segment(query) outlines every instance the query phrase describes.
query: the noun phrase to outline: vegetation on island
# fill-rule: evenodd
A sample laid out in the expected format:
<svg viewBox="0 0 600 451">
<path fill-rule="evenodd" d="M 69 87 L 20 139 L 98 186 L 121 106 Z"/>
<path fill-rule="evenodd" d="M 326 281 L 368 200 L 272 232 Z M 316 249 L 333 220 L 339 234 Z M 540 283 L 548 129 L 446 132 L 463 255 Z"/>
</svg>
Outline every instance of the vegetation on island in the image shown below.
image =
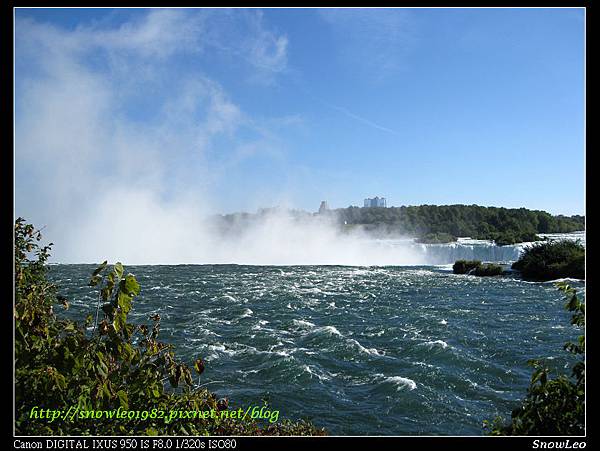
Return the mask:
<svg viewBox="0 0 600 451">
<path fill-rule="evenodd" d="M 488 239 L 492 239 L 496 245 L 500 246 L 511 245 L 518 243 L 525 242 L 529 242 L 540 241 L 543 239 L 535 233 L 530 231 L 517 232 L 511 231 L 507 231 L 493 235 Z"/>
<path fill-rule="evenodd" d="M 491 421 L 484 420 L 484 429 L 487 435 L 538 435 L 542 436 L 565 435 L 585 435 L 585 335 L 580 335 L 576 343 L 568 342 L 564 345 L 564 349 L 576 356 L 576 361 L 571 368 L 571 374 L 560 374 L 552 379 L 550 369 L 540 360 L 530 360 L 529 364 L 534 368 L 527 394 L 521 405 L 512 411 L 510 422 L 506 423 L 500 416 Z M 585 302 L 579 299 L 576 290 L 572 287 L 565 283 L 557 283 L 558 288 L 567 296 L 566 309 L 572 312 L 571 324 L 583 329 L 585 325 Z"/>
<path fill-rule="evenodd" d="M 91 307 L 84 324 L 56 316 L 55 308 L 69 308 L 68 300 L 58 294 L 57 287 L 47 279 L 47 262 L 52 244 L 40 246 L 41 232 L 20 218 L 15 221 L 14 240 L 15 262 L 15 292 L 14 315 L 15 347 L 15 429 L 16 435 L 324 435 L 325 431 L 306 421 L 261 422 L 257 420 L 235 418 L 227 400 L 218 397 L 193 381 L 204 369 L 204 363 L 200 357 L 190 366 L 177 358 L 171 345 L 159 341 L 160 316 L 151 316 L 152 325 L 130 323 L 127 318 L 141 289 L 134 275 L 128 274 L 119 262 L 110 267 L 105 261 L 92 274 L 90 286 L 98 290 L 98 300 Z M 149 413 L 147 417 L 136 415 L 123 418 L 82 418 L 80 413 L 92 410 L 113 411 L 120 408 L 128 412 L 137 411 Z M 40 417 L 40 410 L 61 409 L 65 415 L 53 420 Z M 170 412 L 190 412 L 212 412 L 207 418 L 183 415 L 170 419 Z"/>
<path fill-rule="evenodd" d="M 496 276 L 504 274 L 504 269 L 500 265 L 492 263 L 486 263 L 480 265 L 473 270 L 472 274 L 480 277 L 491 276 Z"/>
<path fill-rule="evenodd" d="M 448 233 L 442 232 L 438 232 L 436 233 L 427 233 L 417 238 L 416 241 L 417 243 L 430 244 L 437 244 L 448 243 L 457 241 L 457 237 L 454 236 Z"/>
<path fill-rule="evenodd" d="M 478 260 L 457 260 L 453 266 L 453 274 L 467 274 L 482 264 L 482 262 Z"/>
<path fill-rule="evenodd" d="M 468 274 L 482 277 L 487 276 L 493 276 L 502 275 L 504 272 L 503 268 L 499 265 L 492 263 L 483 263 L 477 260 L 457 260 L 453 266 L 453 274 Z"/>
<path fill-rule="evenodd" d="M 544 281 L 553 280 L 561 278 L 568 278 L 585 279 L 585 248 L 581 243 L 567 240 L 553 240 L 547 242 L 534 244 L 526 248 L 517 262 L 513 263 L 512 268 L 520 272 L 522 278 L 531 281 Z"/>
</svg>

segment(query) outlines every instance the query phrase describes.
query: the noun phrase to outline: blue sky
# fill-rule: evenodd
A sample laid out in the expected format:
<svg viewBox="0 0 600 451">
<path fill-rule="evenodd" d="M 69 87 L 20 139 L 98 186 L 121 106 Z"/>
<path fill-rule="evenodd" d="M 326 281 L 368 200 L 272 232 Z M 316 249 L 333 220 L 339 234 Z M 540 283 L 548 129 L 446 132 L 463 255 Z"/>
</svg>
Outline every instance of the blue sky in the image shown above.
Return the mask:
<svg viewBox="0 0 600 451">
<path fill-rule="evenodd" d="M 315 211 L 323 199 L 333 208 L 362 204 L 364 197 L 385 196 L 390 206 L 458 203 L 541 209 L 557 214 L 583 214 L 584 210 L 584 10 L 580 9 L 292 9 L 239 10 L 17 9 L 15 37 L 16 121 L 16 213 L 47 223 L 58 223 L 60 218 L 79 218 L 107 208 L 117 186 L 120 198 L 147 199 L 149 204 L 172 212 L 176 205 L 193 204 L 206 213 L 246 210 L 278 205 Z"/>
</svg>

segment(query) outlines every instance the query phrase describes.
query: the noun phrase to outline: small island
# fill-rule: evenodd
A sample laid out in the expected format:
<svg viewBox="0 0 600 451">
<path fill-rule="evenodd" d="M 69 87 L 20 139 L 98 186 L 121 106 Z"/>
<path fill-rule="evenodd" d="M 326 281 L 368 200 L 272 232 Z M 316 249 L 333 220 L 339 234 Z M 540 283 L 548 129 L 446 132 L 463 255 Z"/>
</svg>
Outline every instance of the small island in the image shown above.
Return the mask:
<svg viewBox="0 0 600 451">
<path fill-rule="evenodd" d="M 585 280 L 585 248 L 579 241 L 555 240 L 545 242 L 536 243 L 526 248 L 518 260 L 512 264 L 511 267 L 523 280 L 540 282 L 566 278 Z M 500 265 L 492 263 L 483 263 L 478 260 L 457 260 L 453 266 L 453 273 L 480 276 L 495 276 L 507 273 Z"/>
<path fill-rule="evenodd" d="M 546 281 L 564 278 L 585 279 L 585 248 L 581 243 L 572 241 L 562 240 L 534 244 L 526 249 L 519 259 L 512 265 L 512 269 L 518 271 L 524 280 L 533 281 Z"/>
<path fill-rule="evenodd" d="M 467 274 L 481 277 L 488 276 L 496 276 L 501 275 L 505 272 L 501 265 L 490 263 L 483 263 L 477 260 L 459 260 L 454 263 L 453 268 L 454 274 Z"/>
</svg>

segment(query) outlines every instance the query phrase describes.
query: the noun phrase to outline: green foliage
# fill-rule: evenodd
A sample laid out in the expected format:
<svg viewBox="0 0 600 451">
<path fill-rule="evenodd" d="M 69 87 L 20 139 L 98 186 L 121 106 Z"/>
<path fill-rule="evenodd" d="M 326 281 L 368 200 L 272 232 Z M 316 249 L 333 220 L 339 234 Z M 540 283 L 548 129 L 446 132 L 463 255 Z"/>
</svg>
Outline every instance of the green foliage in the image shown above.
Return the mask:
<svg viewBox="0 0 600 451">
<path fill-rule="evenodd" d="M 511 422 L 505 425 L 502 418 L 498 417 L 493 421 L 484 421 L 484 426 L 488 435 L 585 435 L 585 335 L 581 335 L 575 343 L 568 342 L 564 345 L 564 349 L 578 357 L 576 362 L 572 367 L 571 375 L 561 374 L 554 378 L 550 377 L 550 370 L 539 360 L 533 360 L 529 362 L 534 368 L 527 395 L 521 405 L 512 411 Z M 585 303 L 578 298 L 576 290 L 565 283 L 558 283 L 558 287 L 566 296 L 568 300 L 566 307 L 569 311 L 573 312 L 571 324 L 583 328 L 585 324 Z"/>
<path fill-rule="evenodd" d="M 495 276 L 502 275 L 504 272 L 503 268 L 499 265 L 490 263 L 485 263 L 487 264 L 482 264 L 478 266 L 474 269 L 472 273 L 473 275 L 482 277 L 487 276 Z"/>
<path fill-rule="evenodd" d="M 442 232 L 438 232 L 434 233 L 428 233 L 421 236 L 415 241 L 419 243 L 434 244 L 454 242 L 457 241 L 457 237 L 454 236 L 448 233 Z"/>
<path fill-rule="evenodd" d="M 242 421 L 229 418 L 177 419 L 167 424 L 161 419 L 83 419 L 48 421 L 28 417 L 32 408 L 68 410 L 72 406 L 82 410 L 107 410 L 121 408 L 131 410 L 228 410 L 228 403 L 219 402 L 215 394 L 195 386 L 190 368 L 176 357 L 171 346 L 159 341 L 160 317 L 154 314 L 151 326 L 130 324 L 126 319 L 141 288 L 134 275 L 126 273 L 120 262 L 110 267 L 105 260 L 93 273 L 89 285 L 99 290 L 95 315 L 89 314 L 84 325 L 55 316 L 53 308 L 57 302 L 68 308 L 66 300 L 57 295 L 57 288 L 46 279 L 46 265 L 51 244 L 40 248 L 41 233 L 20 218 L 15 223 L 15 302 L 14 314 L 15 334 L 15 426 L 17 435 L 144 435 L 323 435 L 325 431 L 305 422 L 284 421 L 265 426 L 255 421 Z M 193 366 L 197 374 L 204 372 L 204 362 L 198 357 Z"/>
<path fill-rule="evenodd" d="M 439 243 L 455 241 L 456 237 L 470 237 L 478 239 L 493 240 L 499 245 L 505 245 L 539 240 L 538 233 L 555 233 L 585 230 L 585 218 L 581 216 L 553 216 L 546 212 L 522 208 L 512 209 L 471 205 L 420 205 L 422 206 L 380 207 L 352 207 L 330 210 L 318 215 L 320 219 L 326 218 L 336 221 L 343 232 L 350 232 L 360 230 L 376 235 L 408 235 L 417 236 L 422 243 Z M 245 229 L 259 223 L 271 215 L 283 212 L 283 209 L 260 209 L 256 214 L 236 213 L 225 215 L 217 215 L 212 218 L 214 228 L 225 236 L 238 234 Z M 284 212 L 295 220 L 302 222 L 312 219 L 314 215 L 305 211 L 289 210 Z"/>
<path fill-rule="evenodd" d="M 468 274 L 482 277 L 485 276 L 493 276 L 502 275 L 504 272 L 503 268 L 499 265 L 491 263 L 483 263 L 478 260 L 457 260 L 453 266 L 453 274 Z"/>
<path fill-rule="evenodd" d="M 384 208 L 367 208 L 351 207 L 333 210 L 341 223 L 384 226 L 386 231 L 421 236 L 428 234 L 444 233 L 454 236 L 493 240 L 499 245 L 512 244 L 519 242 L 537 241 L 537 233 L 557 233 L 584 230 L 585 226 L 584 216 L 553 216 L 546 212 L 522 208 L 512 209 L 471 205 L 421 205 Z"/>
<path fill-rule="evenodd" d="M 585 279 L 585 248 L 578 242 L 562 240 L 560 241 L 551 241 L 535 244 L 527 248 L 520 257 L 518 261 L 513 264 L 512 268 L 519 271 L 523 279 L 533 281 L 541 281 L 552 280 L 560 278 L 570 278 Z"/>
<path fill-rule="evenodd" d="M 542 239 L 534 233 L 529 231 L 521 232 L 507 231 L 509 232 L 503 232 L 493 235 L 493 239 L 495 243 L 500 246 L 508 245 L 512 245 L 517 243 L 526 242 L 540 241 Z M 487 235 L 492 237 L 492 233 Z"/>
<path fill-rule="evenodd" d="M 453 274 L 466 274 L 482 265 L 481 261 L 477 260 L 459 260 L 454 263 L 453 268 Z"/>
</svg>

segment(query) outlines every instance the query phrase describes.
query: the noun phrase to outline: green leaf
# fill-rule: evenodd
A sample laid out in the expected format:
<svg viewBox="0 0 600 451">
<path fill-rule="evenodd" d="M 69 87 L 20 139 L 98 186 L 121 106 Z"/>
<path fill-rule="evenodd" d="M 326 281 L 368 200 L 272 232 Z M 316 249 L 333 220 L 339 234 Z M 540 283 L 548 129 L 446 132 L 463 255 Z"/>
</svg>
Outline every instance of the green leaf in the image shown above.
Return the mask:
<svg viewBox="0 0 600 451">
<path fill-rule="evenodd" d="M 126 392 L 122 390 L 119 390 L 117 393 L 118 399 L 119 397 L 120 404 L 123 409 L 127 409 L 129 408 L 128 399 Z"/>
<path fill-rule="evenodd" d="M 126 316 L 123 311 L 119 311 L 115 316 L 113 321 L 113 325 L 116 331 L 118 332 L 122 329 L 126 322 Z"/>
<path fill-rule="evenodd" d="M 122 351 L 126 357 L 127 360 L 131 359 L 131 358 L 135 353 L 134 349 L 133 348 L 129 343 L 125 342 L 122 347 Z"/>
<path fill-rule="evenodd" d="M 115 275 L 116 275 L 117 279 L 121 279 L 123 276 L 124 269 L 123 266 L 121 262 L 117 262 L 114 266 L 113 270 Z"/>
<path fill-rule="evenodd" d="M 97 366 L 96 368 L 98 372 L 102 377 L 102 378 L 106 378 L 108 375 L 108 368 L 104 362 L 100 361 Z"/>
<path fill-rule="evenodd" d="M 104 382 L 102 386 L 102 391 L 103 395 L 107 398 L 111 398 L 111 395 L 107 382 Z"/>
<path fill-rule="evenodd" d="M 102 271 L 107 265 L 107 260 L 106 260 L 98 266 L 94 271 L 92 275 L 92 276 L 96 276 L 102 272 Z"/>
<path fill-rule="evenodd" d="M 118 295 L 118 305 L 121 309 L 124 314 L 128 314 L 131 309 L 132 298 L 133 297 L 120 291 Z"/>
<path fill-rule="evenodd" d="M 102 277 L 98 275 L 95 275 L 90 279 L 89 286 L 96 286 L 102 279 Z"/>
<path fill-rule="evenodd" d="M 133 333 L 135 329 L 135 326 L 132 324 L 128 323 L 124 323 L 123 332 L 127 340 L 128 339 L 129 339 Z"/>
<path fill-rule="evenodd" d="M 137 296 L 140 292 L 140 286 L 136 279 L 134 275 L 128 274 L 125 279 L 121 281 L 120 287 L 121 291 L 131 296 Z"/>
<path fill-rule="evenodd" d="M 106 287 L 101 290 L 101 294 L 102 300 L 107 301 L 110 297 L 111 293 L 109 288 L 107 287 Z"/>
<path fill-rule="evenodd" d="M 64 390 L 66 387 L 66 380 L 64 376 L 61 373 L 57 372 L 54 375 L 54 380 L 56 384 L 60 390 Z"/>
<path fill-rule="evenodd" d="M 198 374 L 202 374 L 205 368 L 204 363 L 202 360 L 203 359 L 197 359 L 194 364 L 194 368 Z"/>
<path fill-rule="evenodd" d="M 108 273 L 106 287 L 108 294 L 107 298 L 111 296 L 109 295 L 112 295 L 113 289 L 115 285 L 115 276 L 114 272 Z"/>
</svg>

